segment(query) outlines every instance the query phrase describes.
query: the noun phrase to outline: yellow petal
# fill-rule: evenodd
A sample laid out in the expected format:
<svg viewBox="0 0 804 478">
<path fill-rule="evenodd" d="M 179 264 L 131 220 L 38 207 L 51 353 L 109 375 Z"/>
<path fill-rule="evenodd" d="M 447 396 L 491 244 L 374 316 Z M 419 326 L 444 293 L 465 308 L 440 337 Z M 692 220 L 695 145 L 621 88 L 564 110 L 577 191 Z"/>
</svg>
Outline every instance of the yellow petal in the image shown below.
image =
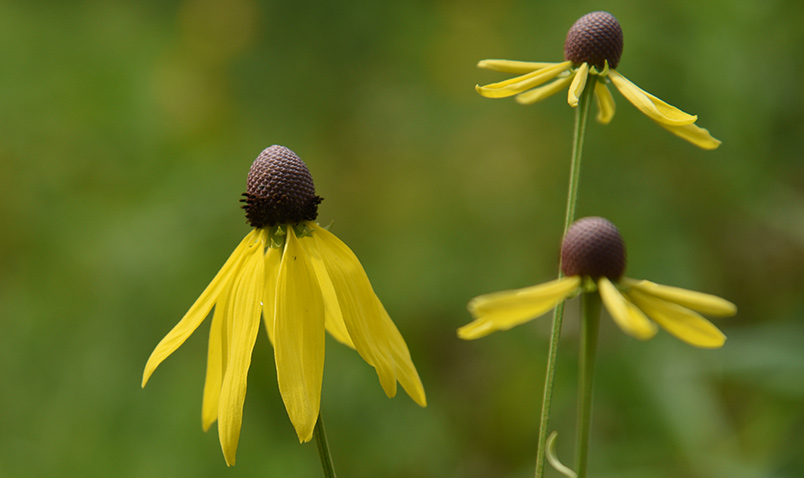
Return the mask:
<svg viewBox="0 0 804 478">
<path fill-rule="evenodd" d="M 476 297 L 469 302 L 468 309 L 476 320 L 458 329 L 458 337 L 467 340 L 471 340 L 483 337 L 499 330 L 506 330 L 531 320 L 543 314 L 553 308 L 560 302 L 565 299 L 580 287 L 581 279 L 577 276 L 572 276 L 559 279 L 535 286 L 515 290 L 501 291 Z"/>
<path fill-rule="evenodd" d="M 693 124 L 677 126 L 669 125 L 659 122 L 658 124 L 670 132 L 683 139 L 705 150 L 713 150 L 718 148 L 721 143 L 721 141 L 711 136 L 708 130 L 697 126 Z"/>
<path fill-rule="evenodd" d="M 375 368 L 381 385 L 387 396 L 392 397 L 396 394 L 397 380 L 395 363 L 387 326 L 380 319 L 379 300 L 373 290 L 363 268 L 354 253 L 341 241 L 326 229 L 317 228 L 313 234 L 328 274 L 336 293 L 348 334 L 351 338 L 357 351 L 364 360 Z"/>
<path fill-rule="evenodd" d="M 531 62 L 496 59 L 485 59 L 487 60 L 482 60 L 476 65 L 480 68 L 503 72 L 517 74 L 524 74 L 548 67 L 558 64 L 554 62 Z"/>
<path fill-rule="evenodd" d="M 532 104 L 542 100 L 564 89 L 573 80 L 575 73 L 573 72 L 572 74 L 566 77 L 558 79 L 544 86 L 538 87 L 517 95 L 516 101 L 521 104 Z"/>
<path fill-rule="evenodd" d="M 259 235 L 256 229 L 246 235 L 224 264 L 217 274 L 184 316 L 164 338 L 159 342 L 147 361 L 143 375 L 142 386 L 143 388 L 158 365 L 184 343 L 206 317 L 218 298 L 221 292 L 240 272 L 246 251 Z"/>
<path fill-rule="evenodd" d="M 282 248 L 269 247 L 265 255 L 265 290 L 263 296 L 263 319 L 265 328 L 270 341 L 273 346 L 274 343 L 274 330 L 276 297 L 276 287 L 281 259 L 282 252 Z"/>
<path fill-rule="evenodd" d="M 626 299 L 607 278 L 601 277 L 598 281 L 598 287 L 600 295 L 606 308 L 617 325 L 626 333 L 640 340 L 646 340 L 652 338 L 656 333 L 656 325 L 651 322 L 645 315 Z"/>
<path fill-rule="evenodd" d="M 719 348 L 725 343 L 726 337 L 716 326 L 695 312 L 682 306 L 665 301 L 636 289 L 632 289 L 628 294 L 629 298 L 664 329 L 679 339 L 691 345 L 703 348 Z"/>
<path fill-rule="evenodd" d="M 325 328 L 336 340 L 354 349 L 355 347 L 348 333 L 337 297 L 334 286 L 325 265 L 318 248 L 317 241 L 311 237 L 305 237 L 300 241 L 309 257 L 317 278 L 321 291 L 324 303 L 325 315 Z M 312 221 L 304 222 L 315 235 L 317 230 L 322 229 Z"/>
<path fill-rule="evenodd" d="M 307 442 L 312 438 L 315 424 L 319 413 L 325 349 L 324 304 L 314 270 L 292 227 L 289 227 L 279 272 L 277 287 L 276 315 L 274 329 L 274 347 L 279 389 L 288 414 L 301 442 Z"/>
<path fill-rule="evenodd" d="M 507 80 L 483 86 L 476 85 L 476 89 L 478 93 L 485 97 L 492 98 L 500 98 L 512 96 L 537 86 L 556 77 L 557 75 L 566 70 L 571 66 L 571 62 L 563 62 Z"/>
<path fill-rule="evenodd" d="M 691 115 L 684 112 L 643 90 L 615 70 L 610 70 L 609 77 L 620 92 L 627 99 L 643 113 L 660 124 L 677 126 L 693 124 L 697 119 L 697 116 Z"/>
<path fill-rule="evenodd" d="M 598 112 L 596 119 L 600 124 L 608 124 L 614 117 L 616 108 L 614 99 L 609 89 L 604 81 L 596 81 L 595 86 L 595 95 Z"/>
<path fill-rule="evenodd" d="M 580 96 L 586 85 L 589 69 L 588 63 L 584 62 L 578 69 L 568 91 L 568 102 L 571 107 L 576 107 L 579 101 Z"/>
<path fill-rule="evenodd" d="M 226 321 L 229 325 L 229 338 L 228 357 L 221 387 L 218 414 L 218 433 L 225 460 L 229 466 L 234 466 L 242 421 L 243 406 L 247 387 L 247 376 L 251 361 L 252 351 L 259 331 L 262 296 L 264 292 L 264 251 L 266 235 L 261 231 L 260 240 L 247 251 L 242 273 L 232 284 L 230 314 Z"/>
<path fill-rule="evenodd" d="M 376 305 L 378 312 L 379 327 L 387 338 L 396 373 L 396 377 L 408 395 L 419 405 L 425 408 L 426 404 L 426 398 L 423 386 L 417 371 L 413 363 L 407 346 L 402 336 L 391 319 L 381 302 L 377 298 Z"/>
<path fill-rule="evenodd" d="M 646 280 L 636 280 L 625 278 L 622 281 L 631 288 L 669 302 L 675 303 L 684 307 L 703 313 L 716 316 L 732 316 L 736 314 L 737 310 L 736 305 L 731 302 L 717 296 L 676 287 L 662 285 Z"/>
<path fill-rule="evenodd" d="M 207 366 L 202 405 L 202 426 L 205 433 L 217 419 L 223 374 L 226 369 L 226 362 L 228 358 L 228 332 L 229 326 L 228 321 L 230 314 L 228 310 L 230 301 L 231 287 L 227 287 L 221 294 L 216 304 L 211 324 L 208 348 Z"/>
</svg>

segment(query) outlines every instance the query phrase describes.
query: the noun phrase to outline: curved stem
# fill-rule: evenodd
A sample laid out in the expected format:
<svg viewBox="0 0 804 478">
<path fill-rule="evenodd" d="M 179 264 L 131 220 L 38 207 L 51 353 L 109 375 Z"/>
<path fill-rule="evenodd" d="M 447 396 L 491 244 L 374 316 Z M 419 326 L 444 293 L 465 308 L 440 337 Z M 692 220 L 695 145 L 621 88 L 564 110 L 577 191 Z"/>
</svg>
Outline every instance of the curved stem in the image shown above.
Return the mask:
<svg viewBox="0 0 804 478">
<path fill-rule="evenodd" d="M 336 476 L 330 453 L 322 419 L 320 411 L 319 413 L 314 430 L 314 437 L 318 450 L 323 470 L 324 478 L 335 478 Z"/>
<path fill-rule="evenodd" d="M 596 76 L 590 75 L 577 105 L 574 127 L 574 136 L 565 220 L 562 239 L 574 220 L 579 186 L 581 161 L 594 85 L 597 80 Z M 543 478 L 547 436 L 549 432 L 549 422 L 559 340 L 563 321 L 564 301 L 554 309 L 551 337 L 548 355 L 540 423 L 536 468 L 535 478 Z M 559 266 L 559 277 L 564 276 Z"/>
</svg>

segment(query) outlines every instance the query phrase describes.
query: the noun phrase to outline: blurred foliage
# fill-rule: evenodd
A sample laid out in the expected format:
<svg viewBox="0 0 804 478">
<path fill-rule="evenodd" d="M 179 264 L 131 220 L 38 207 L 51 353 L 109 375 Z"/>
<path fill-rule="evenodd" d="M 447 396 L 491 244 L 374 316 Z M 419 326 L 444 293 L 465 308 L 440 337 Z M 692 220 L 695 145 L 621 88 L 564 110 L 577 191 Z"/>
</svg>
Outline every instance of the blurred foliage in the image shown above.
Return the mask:
<svg viewBox="0 0 804 478">
<path fill-rule="evenodd" d="M 184 0 L 161 1 L 0 1 L 0 431 L 0 476 L 321 476 L 314 445 L 298 445 L 278 395 L 270 343 L 261 335 L 254 355 L 237 466 L 226 470 L 215 432 L 201 433 L 200 414 L 207 324 L 156 372 L 146 391 L 139 388 L 143 364 L 157 341 L 181 317 L 247 230 L 238 201 L 250 163 L 264 147 L 279 142 L 293 149 L 308 163 L 323 201 L 320 219 L 354 249 L 407 340 L 428 392 L 429 406 L 421 410 L 405 396 L 387 400 L 372 369 L 349 350 L 329 340 L 322 405 L 337 470 L 343 477 L 531 477 L 549 326 L 548 318 L 475 342 L 459 342 L 454 329 L 470 320 L 464 304 L 476 294 L 544 282 L 555 275 L 564 204 L 573 113 L 559 96 L 532 107 L 480 98 L 471 87 L 503 77 L 474 67 L 482 58 L 558 61 L 568 27 L 585 12 L 604 9 L 616 14 L 625 31 L 625 51 L 619 70 L 645 89 L 698 117 L 724 144 L 715 152 L 700 151 L 659 129 L 615 93 L 619 108 L 612 124 L 589 129 L 578 214 L 606 216 L 619 226 L 629 246 L 629 276 L 723 295 L 739 304 L 739 316 L 717 321 L 730 338 L 721 351 L 695 350 L 663 334 L 644 344 L 621 334 L 609 320 L 602 322 L 590 468 L 594 477 L 792 478 L 804 475 L 800 441 L 804 431 L 804 163 L 801 158 L 804 118 L 803 4 L 792 0 L 679 2 L 474 0 L 313 2 Z M 558 455 L 571 463 L 574 424 L 577 306 L 571 302 L 562 338 L 553 425 L 560 432 Z"/>
</svg>

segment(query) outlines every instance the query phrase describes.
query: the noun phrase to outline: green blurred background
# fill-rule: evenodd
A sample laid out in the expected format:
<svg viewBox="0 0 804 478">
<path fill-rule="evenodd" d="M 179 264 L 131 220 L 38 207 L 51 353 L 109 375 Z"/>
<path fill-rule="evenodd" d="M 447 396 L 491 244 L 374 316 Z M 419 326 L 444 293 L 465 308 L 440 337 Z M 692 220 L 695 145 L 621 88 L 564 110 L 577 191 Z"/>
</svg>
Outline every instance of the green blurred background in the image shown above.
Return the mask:
<svg viewBox="0 0 804 478">
<path fill-rule="evenodd" d="M 320 220 L 354 249 L 409 345 L 428 393 L 429 407 L 420 410 L 406 395 L 386 399 L 372 370 L 353 352 L 329 340 L 322 403 L 337 472 L 344 477 L 530 477 L 533 472 L 549 318 L 474 342 L 458 341 L 454 330 L 470 320 L 464 304 L 477 294 L 534 284 L 554 278 L 563 217 L 573 115 L 561 94 L 533 107 L 479 97 L 472 86 L 506 78 L 474 67 L 483 58 L 560 61 L 566 31 L 580 15 L 598 9 L 616 14 L 625 31 L 625 50 L 619 71 L 650 92 L 700 117 L 699 123 L 724 142 L 714 153 L 699 150 L 658 128 L 615 92 L 618 112 L 610 126 L 590 125 L 578 215 L 604 215 L 619 226 L 629 246 L 629 276 L 723 295 L 739 305 L 738 317 L 716 320 L 730 340 L 718 351 L 696 350 L 661 333 L 648 343 L 624 336 L 608 318 L 602 322 L 590 467 L 592 477 L 804 477 L 804 163 L 801 151 L 804 123 L 803 3 L 791 1 L 477 1 L 333 2 L 231 0 L 49 2 L 4 0 L 0 6 L 0 476 L 249 476 L 320 477 L 315 445 L 299 445 L 278 395 L 270 345 L 261 333 L 253 358 L 237 467 L 226 469 L 215 431 L 201 432 L 200 413 L 208 322 L 140 388 L 142 368 L 155 343 L 179 320 L 248 229 L 238 202 L 250 163 L 264 147 L 277 143 L 293 148 L 309 165 L 321 197 Z M 571 302 L 562 337 L 553 420 L 561 459 L 572 463 L 577 352 L 577 304 Z"/>
</svg>

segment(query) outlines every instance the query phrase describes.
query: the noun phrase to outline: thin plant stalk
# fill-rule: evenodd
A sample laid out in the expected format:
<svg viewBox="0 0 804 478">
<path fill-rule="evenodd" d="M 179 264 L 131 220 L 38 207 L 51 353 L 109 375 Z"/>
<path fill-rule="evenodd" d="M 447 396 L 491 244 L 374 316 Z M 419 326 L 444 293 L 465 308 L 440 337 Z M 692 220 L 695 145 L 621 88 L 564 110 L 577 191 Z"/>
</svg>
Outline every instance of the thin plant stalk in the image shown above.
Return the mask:
<svg viewBox="0 0 804 478">
<path fill-rule="evenodd" d="M 323 474 L 325 478 L 335 478 L 336 476 L 328 444 L 320 411 L 319 413 L 314 430 L 314 437 L 317 447 L 323 470 Z"/>
<path fill-rule="evenodd" d="M 580 167 L 594 85 L 597 79 L 591 74 L 580 97 L 576 111 L 570 173 L 563 237 L 575 219 L 575 214 L 580 178 Z M 546 371 L 541 413 L 535 478 L 543 478 L 547 438 L 549 433 L 549 422 L 559 340 L 563 321 L 564 302 L 560 302 L 554 310 L 550 343 Z M 559 266 L 559 277 L 564 276 Z"/>
<path fill-rule="evenodd" d="M 587 468 L 590 439 L 591 417 L 595 361 L 598 339 L 598 333 L 600 317 L 601 301 L 598 292 L 584 292 L 581 299 L 581 344 L 579 354 L 579 375 L 576 450 L 576 471 L 578 478 L 585 478 L 587 474 Z"/>
</svg>

